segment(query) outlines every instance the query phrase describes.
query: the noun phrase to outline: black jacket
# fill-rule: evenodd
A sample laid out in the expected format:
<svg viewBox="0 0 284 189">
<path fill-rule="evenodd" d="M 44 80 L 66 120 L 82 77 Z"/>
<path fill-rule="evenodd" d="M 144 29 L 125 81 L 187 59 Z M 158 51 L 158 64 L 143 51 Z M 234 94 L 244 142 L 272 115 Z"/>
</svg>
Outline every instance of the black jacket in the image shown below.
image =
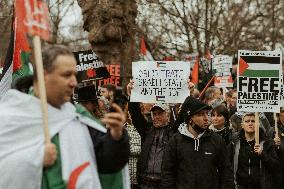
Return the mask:
<svg viewBox="0 0 284 189">
<path fill-rule="evenodd" d="M 137 179 L 138 183 L 141 183 L 141 178 L 146 175 L 146 172 L 150 155 L 152 145 L 154 141 L 154 139 L 155 133 L 157 129 L 153 127 L 153 123 L 147 121 L 142 114 L 141 111 L 139 103 L 131 102 L 130 102 L 128 106 L 128 109 L 131 116 L 132 122 L 134 126 L 137 130 L 141 137 L 141 141 L 142 145 L 141 152 L 138 159 L 137 168 Z M 163 128 L 165 129 L 163 137 L 163 149 L 165 148 L 169 140 L 173 134 L 172 126 L 168 125 Z"/>
<path fill-rule="evenodd" d="M 253 151 L 255 141 L 247 142 L 245 138 L 244 130 L 241 130 L 236 139 L 233 140 L 233 150 L 230 151 L 234 154 L 232 162 L 234 167 L 235 183 L 237 187 L 238 185 L 245 186 L 252 186 L 261 189 L 273 189 L 273 179 L 272 174 L 275 169 L 279 166 L 279 161 L 275 151 L 273 147 L 273 142 L 265 139 L 264 132 L 260 128 L 260 143 L 263 148 L 263 151 L 261 155 L 256 155 Z"/>
<path fill-rule="evenodd" d="M 162 167 L 162 188 L 167 189 L 231 189 L 233 185 L 233 173 L 229 159 L 226 146 L 222 137 L 210 130 L 206 130 L 202 136 L 198 139 L 194 139 L 187 134 L 187 126 L 184 124 L 183 129 L 179 129 L 180 133 L 175 134 L 171 139 L 164 155 Z"/>
<path fill-rule="evenodd" d="M 280 165 L 281 164 L 277 169 L 276 168 L 273 174 L 273 178 L 274 178 L 273 182 L 275 187 L 275 189 L 283 189 L 284 185 L 284 125 L 282 125 L 279 121 L 278 125 L 278 129 L 279 135 L 281 142 L 280 147 L 275 146 L 275 149 L 280 161 Z M 274 128 L 273 127 L 272 138 L 274 138 L 275 134 Z"/>
</svg>

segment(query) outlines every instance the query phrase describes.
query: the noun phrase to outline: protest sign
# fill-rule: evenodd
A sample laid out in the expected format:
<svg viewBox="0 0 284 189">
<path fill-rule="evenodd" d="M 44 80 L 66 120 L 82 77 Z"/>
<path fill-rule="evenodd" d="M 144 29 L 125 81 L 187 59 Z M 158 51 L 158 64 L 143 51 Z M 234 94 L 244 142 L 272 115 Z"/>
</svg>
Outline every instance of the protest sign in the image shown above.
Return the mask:
<svg viewBox="0 0 284 189">
<path fill-rule="evenodd" d="M 223 87 L 233 87 L 233 82 L 231 74 L 232 64 L 232 62 L 233 58 L 229 56 L 225 55 L 217 55 L 211 60 L 213 61 L 212 66 L 212 67 L 214 71 L 215 78 L 214 82 L 215 86 L 222 88 Z"/>
<path fill-rule="evenodd" d="M 134 88 L 131 93 L 131 98 L 129 99 L 133 102 L 155 103 L 159 102 L 172 103 L 182 103 L 189 94 L 188 84 L 187 82 L 189 77 L 190 71 L 190 65 L 188 62 L 174 61 L 141 61 L 137 62 L 132 62 L 132 72 L 134 84 Z"/>
<path fill-rule="evenodd" d="M 121 82 L 119 81 L 121 81 L 120 70 L 120 65 L 118 64 L 108 64 L 110 65 L 105 65 L 108 71 L 110 76 L 108 77 L 110 78 L 102 79 L 98 80 L 97 82 L 97 86 L 101 86 L 107 84 L 111 84 L 115 86 L 121 86 Z"/>
<path fill-rule="evenodd" d="M 253 112 L 279 112 L 280 108 L 280 95 L 282 79 L 281 80 L 282 70 L 282 56 L 281 52 L 277 51 L 248 51 L 240 50 L 238 54 L 238 79 L 237 84 L 238 94 L 237 107 L 238 111 Z"/>
<path fill-rule="evenodd" d="M 88 82 L 88 81 L 101 79 L 110 77 L 109 76 L 109 73 L 106 67 L 103 62 L 99 60 L 98 56 L 91 50 L 89 50 L 85 51 L 73 52 L 74 55 L 77 63 L 77 65 L 76 67 L 78 72 L 77 77 L 78 83 Z"/>
<path fill-rule="evenodd" d="M 15 5 L 16 9 L 16 13 L 18 24 L 19 30 L 25 33 L 27 33 L 33 36 L 38 36 L 42 39 L 44 40 L 48 40 L 49 38 L 49 16 L 48 9 L 45 3 L 41 1 L 37 0 L 16 0 L 16 4 Z"/>
</svg>

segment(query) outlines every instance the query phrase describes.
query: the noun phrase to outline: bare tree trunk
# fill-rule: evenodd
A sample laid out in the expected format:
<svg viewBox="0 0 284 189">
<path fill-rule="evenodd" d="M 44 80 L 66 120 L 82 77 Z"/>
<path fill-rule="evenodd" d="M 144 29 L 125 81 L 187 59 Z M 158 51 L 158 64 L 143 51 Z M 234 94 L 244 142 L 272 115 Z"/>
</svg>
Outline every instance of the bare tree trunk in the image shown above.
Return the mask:
<svg viewBox="0 0 284 189">
<path fill-rule="evenodd" d="M 131 76 L 131 63 L 135 56 L 135 39 L 136 27 L 135 20 L 137 13 L 137 8 L 136 1 L 134 0 L 78 0 L 78 3 L 82 10 L 84 21 L 84 29 L 89 31 L 89 41 L 91 44 L 93 49 L 98 55 L 105 64 L 121 64 L 121 70 L 122 84 L 125 84 L 126 80 Z"/>
</svg>

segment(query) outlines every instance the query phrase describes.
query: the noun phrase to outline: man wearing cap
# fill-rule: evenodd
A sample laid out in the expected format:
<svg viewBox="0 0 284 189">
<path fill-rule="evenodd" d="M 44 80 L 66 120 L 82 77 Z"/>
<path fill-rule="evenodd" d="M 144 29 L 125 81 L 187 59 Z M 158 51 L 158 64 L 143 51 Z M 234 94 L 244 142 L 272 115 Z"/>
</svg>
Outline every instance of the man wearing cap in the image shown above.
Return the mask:
<svg viewBox="0 0 284 189">
<path fill-rule="evenodd" d="M 174 134 L 171 125 L 169 124 L 170 116 L 170 110 L 168 104 L 154 104 L 150 111 L 151 113 L 152 122 L 147 122 L 141 111 L 139 104 L 140 103 L 130 102 L 128 108 L 132 119 L 132 123 L 139 133 L 141 137 L 142 145 L 141 153 L 140 154 L 137 165 L 137 180 L 140 185 L 141 183 L 141 189 L 160 189 L 161 179 L 161 168 L 164 152 L 170 138 Z M 127 85 L 127 90 L 129 97 L 133 86 L 133 81 Z"/>
<path fill-rule="evenodd" d="M 165 151 L 162 167 L 162 182 L 161 184 L 162 188 L 173 189 L 221 189 L 231 189 L 233 185 L 233 173 L 228 154 L 226 150 L 226 146 L 221 136 L 218 135 L 208 129 L 209 124 L 208 121 L 208 112 L 211 108 L 211 107 L 192 97 L 187 97 L 182 106 L 178 120 L 183 120 L 180 124 L 179 129 L 179 133 L 176 133 L 170 140 Z"/>
</svg>

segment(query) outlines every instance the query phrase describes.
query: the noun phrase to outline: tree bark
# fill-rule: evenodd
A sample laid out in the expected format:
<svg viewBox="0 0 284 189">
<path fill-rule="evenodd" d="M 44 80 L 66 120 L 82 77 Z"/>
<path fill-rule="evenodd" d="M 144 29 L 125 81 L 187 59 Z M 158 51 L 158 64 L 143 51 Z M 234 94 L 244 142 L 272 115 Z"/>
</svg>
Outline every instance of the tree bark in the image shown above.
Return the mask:
<svg viewBox="0 0 284 189">
<path fill-rule="evenodd" d="M 89 41 L 94 51 L 100 58 L 105 64 L 120 64 L 121 70 L 121 76 L 122 80 L 121 84 L 124 85 L 127 80 L 131 75 L 131 63 L 134 58 L 137 57 L 137 52 L 135 49 L 135 36 L 137 29 L 135 21 L 137 14 L 137 8 L 136 1 L 134 0 L 78 0 L 78 3 L 82 10 L 84 21 L 84 29 L 89 32 Z"/>
</svg>

